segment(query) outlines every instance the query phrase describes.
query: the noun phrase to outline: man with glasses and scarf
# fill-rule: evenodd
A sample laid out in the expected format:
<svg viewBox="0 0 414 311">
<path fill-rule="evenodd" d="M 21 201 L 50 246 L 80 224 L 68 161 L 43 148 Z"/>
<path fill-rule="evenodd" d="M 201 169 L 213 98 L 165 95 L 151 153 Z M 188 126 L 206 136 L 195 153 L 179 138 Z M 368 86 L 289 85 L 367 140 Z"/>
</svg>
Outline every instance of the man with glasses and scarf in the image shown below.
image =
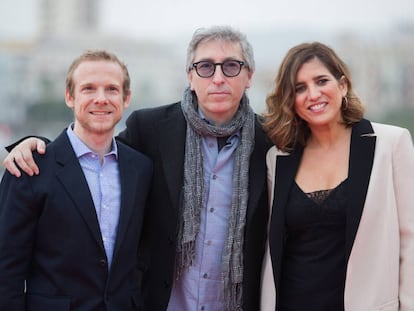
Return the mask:
<svg viewBox="0 0 414 311">
<path fill-rule="evenodd" d="M 243 34 L 229 27 L 215 26 L 207 29 L 198 29 L 194 34 L 188 48 L 186 69 L 189 83 L 180 102 L 165 106 L 134 111 L 128 119 L 126 129 L 119 134 L 118 139 L 149 156 L 154 161 L 154 174 L 148 209 L 144 222 L 140 267 L 143 273 L 142 288 L 145 310 L 158 311 L 183 311 L 187 310 L 230 311 L 238 310 L 251 311 L 259 309 L 260 276 L 266 233 L 268 214 L 268 199 L 266 181 L 265 155 L 270 145 L 266 138 L 257 115 L 251 109 L 246 91 L 250 86 L 255 67 L 252 47 Z M 42 152 L 44 142 L 31 138 L 12 151 L 3 163 L 15 176 L 20 174 L 15 162 L 29 174 L 39 174 L 35 162 L 22 160 L 30 154 L 29 148 Z"/>
</svg>

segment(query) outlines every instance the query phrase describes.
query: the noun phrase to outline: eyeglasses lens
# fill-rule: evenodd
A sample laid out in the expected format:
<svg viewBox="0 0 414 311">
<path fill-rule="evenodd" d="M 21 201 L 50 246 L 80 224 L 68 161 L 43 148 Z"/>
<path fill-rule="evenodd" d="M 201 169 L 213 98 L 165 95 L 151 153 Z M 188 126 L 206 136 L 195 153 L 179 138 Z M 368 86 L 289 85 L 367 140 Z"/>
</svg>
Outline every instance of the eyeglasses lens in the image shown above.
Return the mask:
<svg viewBox="0 0 414 311">
<path fill-rule="evenodd" d="M 228 77 L 232 77 L 236 76 L 240 73 L 242 64 L 244 64 L 234 60 L 228 60 L 222 63 L 215 63 L 208 61 L 202 61 L 197 63 L 193 63 L 198 75 L 201 77 L 207 78 L 213 76 L 215 72 L 216 66 L 219 65 L 224 75 Z"/>
<path fill-rule="evenodd" d="M 222 64 L 222 70 L 225 76 L 232 77 L 237 75 L 240 73 L 241 67 L 240 63 L 235 61 L 227 61 Z"/>
</svg>

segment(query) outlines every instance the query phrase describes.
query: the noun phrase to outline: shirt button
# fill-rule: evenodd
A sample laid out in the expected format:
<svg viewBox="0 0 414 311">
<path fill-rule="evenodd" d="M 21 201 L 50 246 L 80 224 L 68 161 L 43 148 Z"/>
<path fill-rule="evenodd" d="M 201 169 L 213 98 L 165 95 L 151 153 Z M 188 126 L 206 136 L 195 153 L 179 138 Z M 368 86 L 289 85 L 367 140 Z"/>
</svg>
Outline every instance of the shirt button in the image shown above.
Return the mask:
<svg viewBox="0 0 414 311">
<path fill-rule="evenodd" d="M 206 279 L 207 279 L 208 275 L 207 273 L 204 273 L 203 278 Z"/>
<path fill-rule="evenodd" d="M 212 214 L 214 212 L 214 208 L 210 208 L 210 210 L 209 210 Z"/>
<path fill-rule="evenodd" d="M 205 309 L 205 307 L 203 306 L 201 306 L 201 311 L 204 311 Z"/>
<path fill-rule="evenodd" d="M 209 245 L 213 244 L 212 243 L 211 240 L 208 240 L 206 244 Z"/>
<path fill-rule="evenodd" d="M 212 179 L 213 177 L 213 180 L 215 180 L 219 177 L 217 175 L 213 175 Z"/>
</svg>

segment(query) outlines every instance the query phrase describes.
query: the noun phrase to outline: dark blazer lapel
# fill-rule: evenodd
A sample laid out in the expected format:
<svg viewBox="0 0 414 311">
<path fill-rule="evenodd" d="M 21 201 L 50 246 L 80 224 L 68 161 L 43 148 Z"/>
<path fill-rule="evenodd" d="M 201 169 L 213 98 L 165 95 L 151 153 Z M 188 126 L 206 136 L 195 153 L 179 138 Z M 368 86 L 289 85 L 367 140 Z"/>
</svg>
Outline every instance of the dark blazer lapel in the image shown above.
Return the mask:
<svg viewBox="0 0 414 311">
<path fill-rule="evenodd" d="M 266 165 L 265 161 L 267 152 L 270 147 L 270 142 L 266 142 L 266 136 L 261 125 L 256 118 L 255 125 L 255 146 L 253 151 L 251 155 L 249 167 L 249 193 L 247 215 L 247 220 L 249 220 L 251 215 L 254 215 L 255 208 L 257 208 L 259 200 L 261 196 L 263 191 L 267 191 L 266 180 Z"/>
<path fill-rule="evenodd" d="M 171 111 L 166 119 L 161 120 L 155 127 L 159 128 L 158 133 L 160 133 L 159 146 L 161 157 L 162 165 L 169 190 L 169 194 L 173 202 L 179 204 L 183 183 L 183 170 L 186 133 L 186 122 L 179 105 L 175 105 L 173 110 Z"/>
<path fill-rule="evenodd" d="M 95 239 L 99 245 L 103 248 L 103 244 L 100 232 L 100 229 L 94 205 L 87 182 L 80 165 L 67 136 L 66 133 L 62 133 L 54 142 L 54 145 L 56 157 L 56 162 L 63 168 L 57 172 L 57 177 L 66 189 L 68 194 L 72 199 L 74 204 L 85 221 Z"/>
<path fill-rule="evenodd" d="M 133 212 L 136 207 L 134 204 L 134 197 L 136 194 L 136 190 L 139 186 L 138 174 L 136 172 L 138 165 L 129 157 L 128 153 L 124 152 L 124 146 L 118 143 L 119 171 L 120 175 L 121 191 L 121 202 L 119 220 L 118 224 L 118 228 L 113 258 L 115 260 L 117 252 L 122 242 L 127 231 L 128 225 L 131 220 L 131 216 Z"/>
<path fill-rule="evenodd" d="M 346 260 L 348 260 L 350 255 L 354 240 L 356 235 L 363 210 L 370 179 L 374 156 L 376 139 L 371 123 L 367 120 L 364 119 L 357 123 L 352 128 L 348 179 L 348 195 L 346 227 Z"/>
<path fill-rule="evenodd" d="M 303 148 L 299 147 L 290 155 L 277 155 L 274 188 L 274 196 L 272 206 L 271 224 L 269 236 L 270 250 L 276 287 L 278 286 L 278 281 L 280 276 L 281 262 L 285 238 L 285 210 L 290 190 L 294 181 L 303 151 Z"/>
</svg>

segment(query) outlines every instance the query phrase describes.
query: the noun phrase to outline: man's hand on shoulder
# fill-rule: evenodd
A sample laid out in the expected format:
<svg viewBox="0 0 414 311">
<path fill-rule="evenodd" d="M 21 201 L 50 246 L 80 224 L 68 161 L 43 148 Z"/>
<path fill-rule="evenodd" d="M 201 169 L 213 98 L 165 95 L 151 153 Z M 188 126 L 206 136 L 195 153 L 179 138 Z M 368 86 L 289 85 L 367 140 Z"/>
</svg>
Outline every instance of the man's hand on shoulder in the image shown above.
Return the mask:
<svg viewBox="0 0 414 311">
<path fill-rule="evenodd" d="M 24 140 L 14 147 L 6 157 L 3 162 L 3 164 L 8 171 L 13 175 L 17 177 L 21 176 L 21 170 L 25 172 L 30 176 L 39 174 L 39 169 L 35 162 L 33 158 L 32 151 L 36 150 L 40 154 L 44 154 L 46 146 L 44 141 L 38 138 L 31 137 Z"/>
</svg>

